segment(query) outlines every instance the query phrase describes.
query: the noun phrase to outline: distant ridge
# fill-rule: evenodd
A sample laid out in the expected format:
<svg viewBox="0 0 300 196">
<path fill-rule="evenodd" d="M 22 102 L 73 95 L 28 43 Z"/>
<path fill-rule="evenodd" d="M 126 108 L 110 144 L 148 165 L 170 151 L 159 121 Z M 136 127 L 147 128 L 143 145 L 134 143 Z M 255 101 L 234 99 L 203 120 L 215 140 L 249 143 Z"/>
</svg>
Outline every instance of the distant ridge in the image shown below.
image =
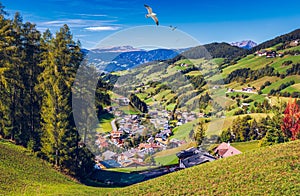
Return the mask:
<svg viewBox="0 0 300 196">
<path fill-rule="evenodd" d="M 267 41 L 260 44 L 255 47 L 252 48 L 248 53 L 250 54 L 255 52 L 255 51 L 271 47 L 276 45 L 282 43 L 289 41 L 294 41 L 292 40 L 300 39 L 300 29 L 297 29 L 289 33 L 278 36 L 273 39 Z"/>
<path fill-rule="evenodd" d="M 172 59 L 168 61 L 169 64 L 177 61 L 181 59 L 185 59 L 187 58 L 191 59 L 208 58 L 208 59 L 213 58 L 222 58 L 226 59 L 225 62 L 229 62 L 239 57 L 244 55 L 247 51 L 246 49 L 237 47 L 238 46 L 233 46 L 229 44 L 224 42 L 220 43 L 214 43 L 208 44 L 191 48 L 189 50 L 185 51 L 179 55 Z"/>
<path fill-rule="evenodd" d="M 92 49 L 90 50 L 96 53 L 106 53 L 104 52 L 116 53 L 133 52 L 140 51 L 144 51 L 144 50 L 137 48 L 135 48 L 131 46 L 113 46 L 109 47 L 104 47 Z"/>
<path fill-rule="evenodd" d="M 97 69 L 101 71 L 110 72 L 131 69 L 142 64 L 155 61 L 162 61 L 167 60 L 173 58 L 187 49 L 159 49 L 147 50 L 131 47 L 133 46 L 116 46 L 110 47 L 97 48 L 89 50 L 81 50 L 87 56 L 90 61 Z"/>
</svg>

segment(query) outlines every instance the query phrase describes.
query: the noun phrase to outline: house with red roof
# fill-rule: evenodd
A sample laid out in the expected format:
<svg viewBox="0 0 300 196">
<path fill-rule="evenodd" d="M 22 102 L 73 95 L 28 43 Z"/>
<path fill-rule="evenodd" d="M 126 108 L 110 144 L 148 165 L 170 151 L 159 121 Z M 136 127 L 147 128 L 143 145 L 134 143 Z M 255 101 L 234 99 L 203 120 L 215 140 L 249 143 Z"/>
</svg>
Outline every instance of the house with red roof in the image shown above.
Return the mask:
<svg viewBox="0 0 300 196">
<path fill-rule="evenodd" d="M 124 163 L 123 167 L 136 167 L 145 166 L 146 164 L 140 160 L 132 159 L 131 158 L 130 162 L 126 163 Z"/>
<path fill-rule="evenodd" d="M 121 137 L 123 133 L 123 131 L 112 131 L 110 135 L 111 135 L 112 139 L 117 139 Z"/>
<path fill-rule="evenodd" d="M 223 158 L 239 154 L 243 153 L 242 152 L 231 146 L 229 142 L 227 143 L 224 142 L 220 144 L 214 151 L 217 156 L 221 158 Z"/>
<path fill-rule="evenodd" d="M 152 153 L 156 150 L 158 149 L 162 149 L 163 147 L 164 146 L 154 143 L 140 143 L 138 147 L 139 150 L 145 150 L 145 152 L 149 152 Z"/>
</svg>

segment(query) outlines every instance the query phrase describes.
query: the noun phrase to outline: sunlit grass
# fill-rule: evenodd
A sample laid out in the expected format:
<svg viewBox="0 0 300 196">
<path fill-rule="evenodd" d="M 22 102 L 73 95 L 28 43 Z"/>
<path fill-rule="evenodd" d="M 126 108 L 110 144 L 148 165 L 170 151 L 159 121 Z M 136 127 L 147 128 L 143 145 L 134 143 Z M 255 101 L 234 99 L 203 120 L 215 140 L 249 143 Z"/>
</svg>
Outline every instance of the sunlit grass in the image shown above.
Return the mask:
<svg viewBox="0 0 300 196">
<path fill-rule="evenodd" d="M 300 141 L 288 143 L 253 150 L 231 157 L 226 158 L 209 163 L 207 163 L 177 172 L 121 189 L 115 190 L 112 194 L 116 194 L 120 191 L 125 195 L 186 195 L 190 194 L 205 195 L 293 195 L 297 195 L 300 190 L 299 182 L 300 176 Z"/>
</svg>

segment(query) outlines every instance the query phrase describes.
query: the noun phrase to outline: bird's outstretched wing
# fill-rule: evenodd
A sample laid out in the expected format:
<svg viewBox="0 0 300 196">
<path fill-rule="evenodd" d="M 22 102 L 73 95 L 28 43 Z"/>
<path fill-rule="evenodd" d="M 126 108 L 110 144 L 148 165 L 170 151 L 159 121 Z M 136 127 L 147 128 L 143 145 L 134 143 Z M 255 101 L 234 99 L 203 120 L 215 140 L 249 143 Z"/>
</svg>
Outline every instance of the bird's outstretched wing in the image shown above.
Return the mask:
<svg viewBox="0 0 300 196">
<path fill-rule="evenodd" d="M 152 12 L 152 8 L 149 6 L 145 4 L 144 5 L 150 15 Z"/>
<path fill-rule="evenodd" d="M 159 25 L 159 22 L 157 17 L 156 16 L 152 16 L 152 19 L 155 21 L 156 25 Z"/>
</svg>

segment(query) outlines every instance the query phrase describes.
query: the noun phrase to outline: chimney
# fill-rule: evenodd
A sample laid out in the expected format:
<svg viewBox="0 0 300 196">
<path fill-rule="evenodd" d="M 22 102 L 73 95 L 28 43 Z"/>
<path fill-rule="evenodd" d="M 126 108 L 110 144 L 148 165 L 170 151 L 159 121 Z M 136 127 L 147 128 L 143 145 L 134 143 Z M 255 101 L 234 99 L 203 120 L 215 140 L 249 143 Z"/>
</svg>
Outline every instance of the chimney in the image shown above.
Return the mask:
<svg viewBox="0 0 300 196">
<path fill-rule="evenodd" d="M 230 143 L 229 140 L 227 144 L 228 146 L 229 147 L 230 147 Z"/>
</svg>

